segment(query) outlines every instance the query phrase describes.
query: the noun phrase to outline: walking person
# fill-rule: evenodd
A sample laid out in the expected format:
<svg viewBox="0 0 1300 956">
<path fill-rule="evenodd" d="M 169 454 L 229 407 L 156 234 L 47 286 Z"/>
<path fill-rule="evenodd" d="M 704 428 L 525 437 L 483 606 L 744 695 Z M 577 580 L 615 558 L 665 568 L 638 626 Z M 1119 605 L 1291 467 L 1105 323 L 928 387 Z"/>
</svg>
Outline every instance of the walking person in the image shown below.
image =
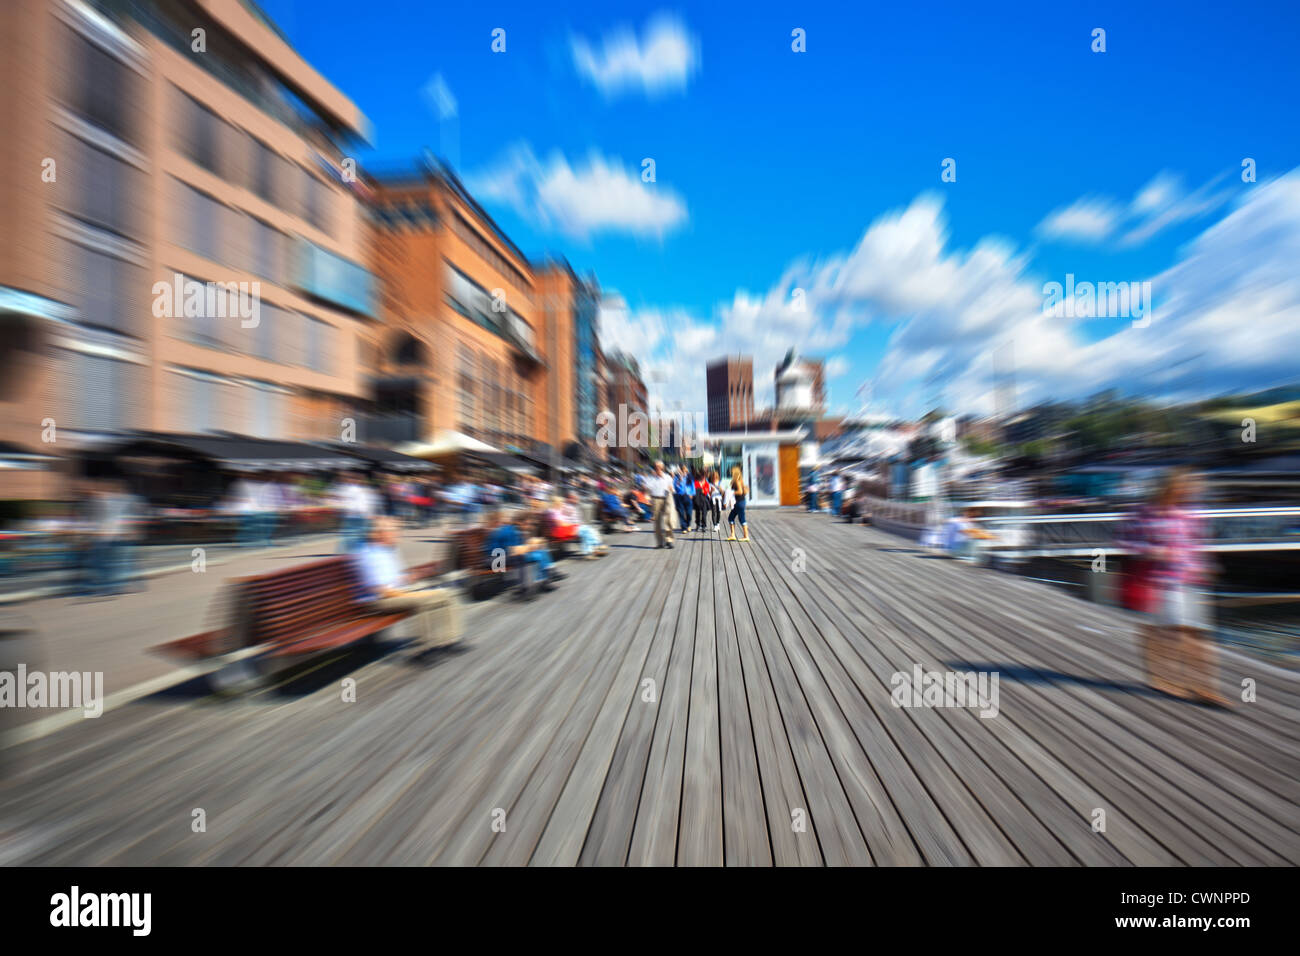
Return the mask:
<svg viewBox="0 0 1300 956">
<path fill-rule="evenodd" d="M 832 516 L 839 516 L 841 512 L 843 503 L 845 483 L 843 477 L 840 473 L 836 472 L 831 476 L 830 481 L 831 511 Z"/>
<path fill-rule="evenodd" d="M 726 515 L 727 531 L 729 536 L 734 536 L 734 531 L 731 522 L 731 513 L 735 505 L 735 496 L 732 486 L 732 480 L 728 479 L 722 483 L 721 488 L 722 493 L 720 514 Z"/>
<path fill-rule="evenodd" d="M 732 541 L 739 540 L 735 537 L 735 523 L 739 522 L 744 531 L 744 537 L 740 540 L 744 542 L 750 542 L 746 514 L 746 501 L 748 490 L 743 477 L 741 465 L 733 465 L 731 471 L 731 489 L 734 495 L 734 504 L 728 516 L 731 533 L 727 540 Z"/>
<path fill-rule="evenodd" d="M 707 524 L 711 508 L 710 504 L 711 488 L 707 473 L 702 470 L 697 472 L 694 484 L 694 507 L 696 519 L 695 531 L 704 533 L 707 529 Z"/>
<path fill-rule="evenodd" d="M 1124 536 L 1126 544 L 1135 552 L 1136 560 L 1125 572 L 1124 605 L 1148 615 L 1139 632 L 1149 687 L 1173 696 L 1227 707 L 1229 702 L 1217 689 L 1216 651 L 1207 610 L 1199 592 L 1209 581 L 1210 571 L 1201 546 L 1205 536 L 1201 520 L 1190 510 L 1196 481 L 1186 469 L 1172 469 L 1159 484 L 1150 502 L 1141 508 Z"/>
<path fill-rule="evenodd" d="M 693 485 L 688 467 L 684 463 L 678 467 L 674 477 L 674 494 L 677 507 L 680 527 L 684 529 L 689 529 L 692 517 Z"/>
<path fill-rule="evenodd" d="M 720 480 L 720 475 L 717 469 L 713 469 L 710 473 L 710 514 L 712 521 L 712 532 L 716 534 L 720 530 L 722 504 L 724 495 Z"/>
<path fill-rule="evenodd" d="M 662 460 L 655 460 L 653 473 L 644 481 L 644 492 L 650 497 L 654 530 L 657 548 L 673 548 L 673 526 L 672 511 L 673 479 L 666 472 Z"/>
</svg>

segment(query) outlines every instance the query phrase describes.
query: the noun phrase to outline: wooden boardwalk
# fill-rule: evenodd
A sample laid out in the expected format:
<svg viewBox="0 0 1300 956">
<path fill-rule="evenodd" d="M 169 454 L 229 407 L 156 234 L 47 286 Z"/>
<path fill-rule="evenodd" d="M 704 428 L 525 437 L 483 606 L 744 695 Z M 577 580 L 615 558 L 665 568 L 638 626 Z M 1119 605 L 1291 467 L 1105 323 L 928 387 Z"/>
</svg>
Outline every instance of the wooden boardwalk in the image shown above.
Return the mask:
<svg viewBox="0 0 1300 956">
<path fill-rule="evenodd" d="M 874 530 L 795 512 L 755 512 L 750 545 L 687 534 L 673 551 L 656 551 L 650 533 L 613 535 L 611 558 L 570 564 L 562 589 L 527 605 L 500 598 L 473 606 L 466 618 L 473 634 L 458 648 L 419 662 L 402 646 L 324 664 L 290 686 L 234 702 L 173 694 L 135 703 L 17 748 L 20 772 L 0 792 L 0 831 L 19 835 L 0 845 L 0 862 L 54 864 L 474 864 L 606 865 L 989 864 L 1300 864 L 1300 739 L 1295 676 L 1235 655 L 1222 661 L 1225 693 L 1253 678 L 1259 701 L 1221 712 L 1154 695 L 1143 687 L 1129 617 L 1030 581 L 934 557 Z M 985 719 L 969 708 L 895 708 L 890 675 L 926 671 L 995 670 L 1000 676 L 998 714 Z M 342 679 L 356 680 L 356 703 L 342 701 Z M 197 807 L 206 814 L 206 833 L 190 827 Z"/>
</svg>

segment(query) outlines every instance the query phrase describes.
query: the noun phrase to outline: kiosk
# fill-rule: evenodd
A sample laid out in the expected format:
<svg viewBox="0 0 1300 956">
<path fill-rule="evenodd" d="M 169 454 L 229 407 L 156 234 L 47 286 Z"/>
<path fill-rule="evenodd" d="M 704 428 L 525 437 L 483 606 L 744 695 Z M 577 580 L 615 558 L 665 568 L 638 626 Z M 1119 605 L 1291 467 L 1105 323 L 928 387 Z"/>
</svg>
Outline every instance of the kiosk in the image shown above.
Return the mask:
<svg viewBox="0 0 1300 956">
<path fill-rule="evenodd" d="M 800 500 L 800 471 L 801 449 L 808 435 L 807 430 L 800 428 L 781 431 L 741 431 L 704 434 L 700 438 L 700 443 L 710 454 L 722 478 L 728 478 L 733 466 L 739 464 L 750 492 L 747 504 L 752 507 L 768 507 L 782 505 L 798 505 Z"/>
</svg>

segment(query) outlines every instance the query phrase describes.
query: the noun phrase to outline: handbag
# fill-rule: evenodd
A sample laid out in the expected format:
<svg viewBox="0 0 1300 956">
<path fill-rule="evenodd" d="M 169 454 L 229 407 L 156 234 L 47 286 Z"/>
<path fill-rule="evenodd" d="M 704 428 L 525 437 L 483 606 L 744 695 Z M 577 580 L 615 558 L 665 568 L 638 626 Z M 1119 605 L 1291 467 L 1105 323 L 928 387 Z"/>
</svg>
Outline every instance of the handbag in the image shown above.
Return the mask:
<svg viewBox="0 0 1300 956">
<path fill-rule="evenodd" d="M 1123 573 L 1120 592 L 1121 603 L 1126 609 L 1147 614 L 1153 610 L 1160 594 L 1154 583 L 1153 565 L 1150 560 L 1139 558 L 1127 564 Z"/>
</svg>

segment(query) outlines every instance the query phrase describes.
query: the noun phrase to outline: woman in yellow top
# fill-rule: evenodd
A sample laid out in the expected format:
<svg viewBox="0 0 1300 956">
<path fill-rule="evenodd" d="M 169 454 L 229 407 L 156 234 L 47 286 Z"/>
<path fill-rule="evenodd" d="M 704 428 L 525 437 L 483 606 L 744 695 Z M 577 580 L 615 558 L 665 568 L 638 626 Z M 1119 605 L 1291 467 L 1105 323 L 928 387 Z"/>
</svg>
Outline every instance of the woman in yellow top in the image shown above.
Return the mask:
<svg viewBox="0 0 1300 956">
<path fill-rule="evenodd" d="M 740 541 L 749 542 L 749 537 L 745 507 L 748 490 L 744 481 L 741 467 L 737 465 L 732 465 L 730 484 L 735 499 L 735 503 L 728 515 L 728 520 L 730 535 L 726 541 L 737 541 L 734 524 L 738 520 L 744 530 L 744 536 Z"/>
</svg>

